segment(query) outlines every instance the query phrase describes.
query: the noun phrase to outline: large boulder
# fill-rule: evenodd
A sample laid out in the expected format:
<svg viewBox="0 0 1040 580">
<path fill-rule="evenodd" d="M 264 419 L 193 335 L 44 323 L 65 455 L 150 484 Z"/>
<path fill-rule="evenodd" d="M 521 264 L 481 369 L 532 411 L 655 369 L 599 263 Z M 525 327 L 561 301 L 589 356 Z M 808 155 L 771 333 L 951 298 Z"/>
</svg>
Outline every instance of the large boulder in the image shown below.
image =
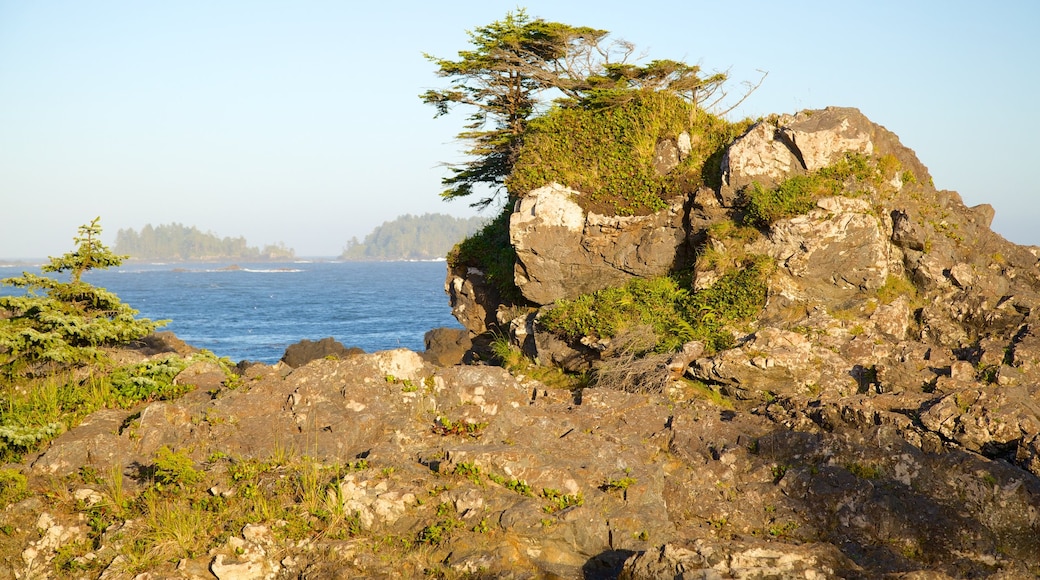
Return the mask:
<svg viewBox="0 0 1040 580">
<path fill-rule="evenodd" d="M 719 194 L 724 206 L 733 207 L 741 190 L 753 181 L 770 188 L 791 176 L 816 170 L 833 163 L 848 153 L 856 153 L 880 155 L 891 154 L 921 183 L 931 183 L 931 176 L 912 151 L 901 144 L 898 137 L 883 127 L 872 122 L 856 108 L 829 107 L 822 110 L 802 111 L 795 115 L 781 115 L 758 122 L 728 148 L 723 158 L 723 183 Z"/>
<path fill-rule="evenodd" d="M 343 358 L 359 354 L 363 354 L 363 350 L 357 347 L 347 347 L 330 336 L 316 341 L 312 341 L 308 339 L 304 339 L 288 347 L 280 361 L 292 368 L 301 367 L 311 361 L 323 358 Z"/>
<path fill-rule="evenodd" d="M 607 287 L 622 284 L 630 278 L 662 275 L 685 264 L 690 255 L 686 247 L 685 198 L 676 200 L 667 208 L 654 214 L 643 216 L 606 216 L 584 211 L 576 200 L 580 193 L 556 183 L 552 183 L 529 193 L 520 199 L 510 220 L 509 235 L 517 254 L 515 282 L 525 298 L 536 304 L 543 305 Z"/>
</svg>

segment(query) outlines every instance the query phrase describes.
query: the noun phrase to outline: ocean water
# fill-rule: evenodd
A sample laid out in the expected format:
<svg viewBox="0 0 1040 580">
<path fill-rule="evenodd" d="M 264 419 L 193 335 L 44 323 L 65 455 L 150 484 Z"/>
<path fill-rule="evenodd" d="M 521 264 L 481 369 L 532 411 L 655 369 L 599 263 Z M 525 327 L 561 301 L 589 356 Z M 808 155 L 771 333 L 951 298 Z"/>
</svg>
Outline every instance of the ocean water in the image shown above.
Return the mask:
<svg viewBox="0 0 1040 580">
<path fill-rule="evenodd" d="M 85 273 L 84 280 L 118 294 L 121 300 L 152 320 L 171 320 L 162 330 L 171 331 L 187 343 L 235 361 L 246 360 L 273 363 L 280 359 L 287 346 L 305 339 L 335 338 L 346 346 L 357 346 L 368 352 L 404 347 L 422 352 L 424 333 L 436 327 L 462 328 L 452 316 L 444 288 L 445 262 L 315 262 L 279 263 L 182 263 L 160 264 L 126 263 L 121 267 Z M 39 273 L 38 268 L 0 267 L 0 278 L 18 276 L 22 270 Z M 0 288 L 0 292 L 12 293 L 12 288 Z"/>
</svg>

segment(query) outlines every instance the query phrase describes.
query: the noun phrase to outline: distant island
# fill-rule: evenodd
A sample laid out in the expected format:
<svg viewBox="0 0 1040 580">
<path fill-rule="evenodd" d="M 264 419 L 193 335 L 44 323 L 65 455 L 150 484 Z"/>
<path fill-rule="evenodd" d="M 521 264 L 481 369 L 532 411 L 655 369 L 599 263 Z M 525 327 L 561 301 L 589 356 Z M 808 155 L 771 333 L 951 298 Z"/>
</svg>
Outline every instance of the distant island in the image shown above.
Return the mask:
<svg viewBox="0 0 1040 580">
<path fill-rule="evenodd" d="M 295 251 L 281 243 L 264 246 L 262 249 L 248 245 L 244 237 L 220 237 L 211 232 L 202 232 L 193 226 L 189 227 L 178 223 L 173 223 L 156 226 L 146 225 L 139 232 L 131 228 L 120 229 L 117 233 L 113 251 L 118 254 L 129 255 L 131 259 L 152 260 L 223 260 L 228 259 L 262 261 L 289 260 L 294 259 Z"/>
<path fill-rule="evenodd" d="M 455 244 L 477 231 L 486 224 L 487 220 L 482 217 L 460 218 L 448 215 L 427 213 L 420 216 L 405 214 L 376 228 L 361 241 L 355 237 L 350 240 L 339 258 L 345 260 L 422 260 L 443 259 Z"/>
</svg>

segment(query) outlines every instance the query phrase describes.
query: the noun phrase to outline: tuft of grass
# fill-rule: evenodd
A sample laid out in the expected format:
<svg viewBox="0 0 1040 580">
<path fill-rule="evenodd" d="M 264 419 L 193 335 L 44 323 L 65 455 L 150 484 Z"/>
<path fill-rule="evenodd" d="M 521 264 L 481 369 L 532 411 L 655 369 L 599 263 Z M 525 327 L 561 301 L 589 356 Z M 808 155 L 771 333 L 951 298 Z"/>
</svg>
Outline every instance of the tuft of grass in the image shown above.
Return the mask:
<svg viewBox="0 0 1040 580">
<path fill-rule="evenodd" d="M 904 277 L 890 274 L 886 279 L 883 285 L 876 290 L 878 300 L 883 304 L 889 304 L 899 297 L 904 295 L 909 297 L 912 302 L 916 300 L 918 293 L 916 286 L 911 281 Z"/>
<path fill-rule="evenodd" d="M 540 365 L 528 357 L 505 336 L 497 335 L 490 344 L 491 351 L 499 365 L 514 375 L 522 375 L 538 381 L 547 387 L 571 390 L 583 388 L 589 384 L 589 376 L 584 373 L 569 373 L 557 367 Z"/>
<path fill-rule="evenodd" d="M 29 492 L 26 477 L 16 469 L 8 468 L 0 469 L 0 509 L 29 496 Z"/>
</svg>

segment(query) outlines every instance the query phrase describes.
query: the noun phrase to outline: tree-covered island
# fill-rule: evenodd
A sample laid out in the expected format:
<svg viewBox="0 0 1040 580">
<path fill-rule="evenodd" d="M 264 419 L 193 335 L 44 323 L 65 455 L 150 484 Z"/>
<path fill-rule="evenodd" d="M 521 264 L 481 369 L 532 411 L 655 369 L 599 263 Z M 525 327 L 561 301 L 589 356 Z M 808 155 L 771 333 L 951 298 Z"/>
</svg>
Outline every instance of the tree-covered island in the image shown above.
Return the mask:
<svg viewBox="0 0 1040 580">
<path fill-rule="evenodd" d="M 249 246 L 244 237 L 221 237 L 211 232 L 203 232 L 194 226 L 187 226 L 177 223 L 155 225 L 147 224 L 139 232 L 131 228 L 118 230 L 114 247 L 115 252 L 128 255 L 131 259 L 152 260 L 224 260 L 228 259 L 262 261 L 292 260 L 295 256 L 295 251 L 281 243 L 265 245 L 262 249 L 255 246 Z"/>
</svg>

